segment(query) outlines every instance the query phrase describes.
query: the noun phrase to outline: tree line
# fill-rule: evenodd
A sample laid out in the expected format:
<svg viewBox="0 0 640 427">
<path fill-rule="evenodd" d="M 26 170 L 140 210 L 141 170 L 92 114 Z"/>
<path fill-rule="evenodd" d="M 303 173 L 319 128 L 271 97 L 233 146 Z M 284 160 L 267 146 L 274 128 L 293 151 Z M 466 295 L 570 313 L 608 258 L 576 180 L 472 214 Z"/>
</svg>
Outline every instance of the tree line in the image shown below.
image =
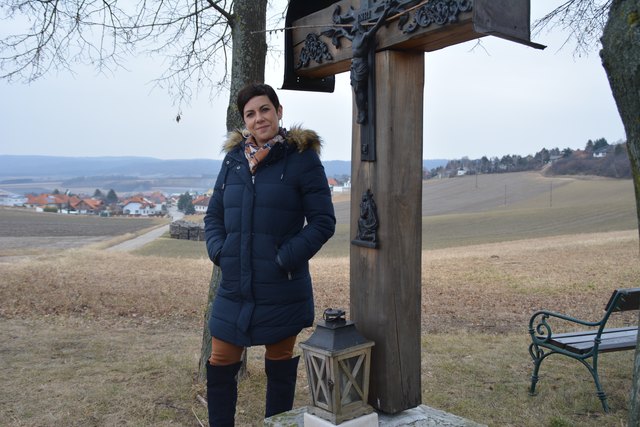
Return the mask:
<svg viewBox="0 0 640 427">
<path fill-rule="evenodd" d="M 621 143 L 609 144 L 605 138 L 600 138 L 595 140 L 588 140 L 583 150 L 564 149 L 554 148 L 550 149 L 544 148 L 532 155 L 523 156 L 515 154 L 505 155 L 501 157 L 490 157 L 484 156 L 479 159 L 471 159 L 465 157 L 448 161 L 447 164 L 424 172 L 425 179 L 437 177 L 450 177 L 457 176 L 461 170 L 465 174 L 482 174 L 529 171 L 543 171 L 547 174 L 558 175 L 594 175 L 615 178 L 628 178 L 632 177 L 626 142 Z"/>
<path fill-rule="evenodd" d="M 111 188 L 105 195 L 100 189 L 96 189 L 91 197 L 91 198 L 102 201 L 107 204 L 111 204 L 116 203 L 120 200 L 116 192 Z M 55 188 L 51 194 L 56 195 L 62 194 L 59 189 Z M 70 197 L 73 196 L 79 196 L 66 190 L 64 194 Z"/>
</svg>

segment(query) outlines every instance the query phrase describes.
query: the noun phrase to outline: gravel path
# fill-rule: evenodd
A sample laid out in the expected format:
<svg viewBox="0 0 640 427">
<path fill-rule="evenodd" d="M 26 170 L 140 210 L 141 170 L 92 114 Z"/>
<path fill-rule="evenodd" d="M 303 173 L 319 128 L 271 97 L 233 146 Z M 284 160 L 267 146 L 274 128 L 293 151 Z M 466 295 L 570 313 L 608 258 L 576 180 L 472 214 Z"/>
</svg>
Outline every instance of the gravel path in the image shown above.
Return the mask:
<svg viewBox="0 0 640 427">
<path fill-rule="evenodd" d="M 150 231 L 144 234 L 126 241 L 122 242 L 105 250 L 109 251 L 126 252 L 136 250 L 158 238 L 169 231 L 170 224 L 166 224 Z M 184 214 L 180 212 L 173 206 L 169 211 L 173 222 L 183 218 Z"/>
<path fill-rule="evenodd" d="M 139 248 L 149 243 L 163 235 L 165 233 L 169 231 L 169 224 L 166 224 L 150 231 L 142 235 L 120 243 L 106 249 L 108 251 L 114 251 L 125 252 L 134 250 Z"/>
</svg>

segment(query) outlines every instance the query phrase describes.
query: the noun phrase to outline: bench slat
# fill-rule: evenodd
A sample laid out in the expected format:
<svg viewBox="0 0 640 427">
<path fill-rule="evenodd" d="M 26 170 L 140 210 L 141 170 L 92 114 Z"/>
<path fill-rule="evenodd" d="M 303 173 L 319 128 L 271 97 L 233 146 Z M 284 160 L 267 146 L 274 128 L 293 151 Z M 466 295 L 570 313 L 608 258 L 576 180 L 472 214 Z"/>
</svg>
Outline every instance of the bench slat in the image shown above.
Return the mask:
<svg viewBox="0 0 640 427">
<path fill-rule="evenodd" d="M 597 330 L 583 330 L 585 331 L 580 331 L 565 333 L 553 334 L 553 338 L 575 337 L 583 335 L 595 335 L 597 332 Z M 619 328 L 607 328 L 603 330 L 603 335 L 606 334 L 625 331 L 633 331 L 638 329 L 638 327 L 621 327 Z"/>
<path fill-rule="evenodd" d="M 602 341 L 598 349 L 599 352 L 610 352 L 620 350 L 632 349 L 636 347 L 637 340 L 637 336 L 624 337 Z M 582 354 L 587 353 L 593 346 L 593 341 L 589 342 L 584 342 L 566 345 L 566 349 L 570 351 Z"/>
<path fill-rule="evenodd" d="M 591 331 L 590 333 L 586 333 L 582 332 L 575 334 L 552 335 L 551 339 L 567 344 L 585 341 L 593 340 L 597 333 L 597 331 Z M 616 330 L 615 331 L 611 330 L 605 329 L 601 335 L 602 340 L 613 338 L 622 337 L 632 335 L 636 335 L 638 330 L 637 326 L 632 328 L 628 328 Z"/>
<path fill-rule="evenodd" d="M 630 328 L 616 328 L 604 330 L 601 336 L 601 342 L 599 346 L 599 352 L 606 352 L 631 349 L 636 347 L 638 327 L 632 327 Z M 597 333 L 592 330 L 590 334 L 584 331 L 576 334 L 578 335 L 564 334 L 562 337 L 554 336 L 549 342 L 568 351 L 580 354 L 588 353 L 594 345 L 594 340 Z"/>
</svg>

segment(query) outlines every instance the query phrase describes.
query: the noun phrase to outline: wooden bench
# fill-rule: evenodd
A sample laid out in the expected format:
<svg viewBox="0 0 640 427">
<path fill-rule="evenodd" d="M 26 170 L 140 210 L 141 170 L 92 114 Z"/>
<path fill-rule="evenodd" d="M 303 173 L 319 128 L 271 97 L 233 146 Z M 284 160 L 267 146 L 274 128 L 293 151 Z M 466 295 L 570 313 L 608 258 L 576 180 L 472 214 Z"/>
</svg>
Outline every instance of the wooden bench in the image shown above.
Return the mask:
<svg viewBox="0 0 640 427">
<path fill-rule="evenodd" d="M 540 365 L 545 358 L 553 354 L 561 354 L 577 360 L 587 367 L 593 378 L 597 389 L 597 395 L 600 399 L 605 412 L 609 412 L 609 408 L 606 395 L 602 388 L 598 374 L 598 357 L 599 353 L 636 349 L 638 327 L 606 328 L 606 324 L 612 313 L 640 309 L 640 288 L 616 289 L 611 296 L 605 308 L 605 313 L 601 320 L 594 322 L 585 321 L 550 311 L 539 311 L 533 314 L 529 322 L 529 332 L 532 342 L 529 347 L 529 352 L 533 360 L 534 366 L 531 380 L 530 395 L 534 395 L 537 382 Z M 575 332 L 554 334 L 551 323 L 563 323 L 564 321 L 591 329 Z"/>
</svg>

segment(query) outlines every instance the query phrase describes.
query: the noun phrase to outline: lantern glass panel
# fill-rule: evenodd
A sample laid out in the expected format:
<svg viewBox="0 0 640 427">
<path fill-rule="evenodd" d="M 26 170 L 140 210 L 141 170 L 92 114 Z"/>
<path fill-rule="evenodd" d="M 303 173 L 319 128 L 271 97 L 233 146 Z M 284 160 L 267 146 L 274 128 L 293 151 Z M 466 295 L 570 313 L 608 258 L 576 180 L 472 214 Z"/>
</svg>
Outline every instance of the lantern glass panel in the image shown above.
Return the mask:
<svg viewBox="0 0 640 427">
<path fill-rule="evenodd" d="M 331 391 L 329 387 L 330 374 L 329 370 L 330 366 L 327 359 L 321 355 L 316 355 L 309 352 L 306 354 L 307 372 L 311 389 L 312 397 L 315 405 L 326 409 L 330 409 L 332 401 L 331 398 Z"/>
<path fill-rule="evenodd" d="M 364 371 L 364 355 L 360 354 L 340 361 L 340 387 L 342 391 L 342 404 L 346 405 L 354 402 L 363 401 L 364 397 L 362 391 Z"/>
</svg>

